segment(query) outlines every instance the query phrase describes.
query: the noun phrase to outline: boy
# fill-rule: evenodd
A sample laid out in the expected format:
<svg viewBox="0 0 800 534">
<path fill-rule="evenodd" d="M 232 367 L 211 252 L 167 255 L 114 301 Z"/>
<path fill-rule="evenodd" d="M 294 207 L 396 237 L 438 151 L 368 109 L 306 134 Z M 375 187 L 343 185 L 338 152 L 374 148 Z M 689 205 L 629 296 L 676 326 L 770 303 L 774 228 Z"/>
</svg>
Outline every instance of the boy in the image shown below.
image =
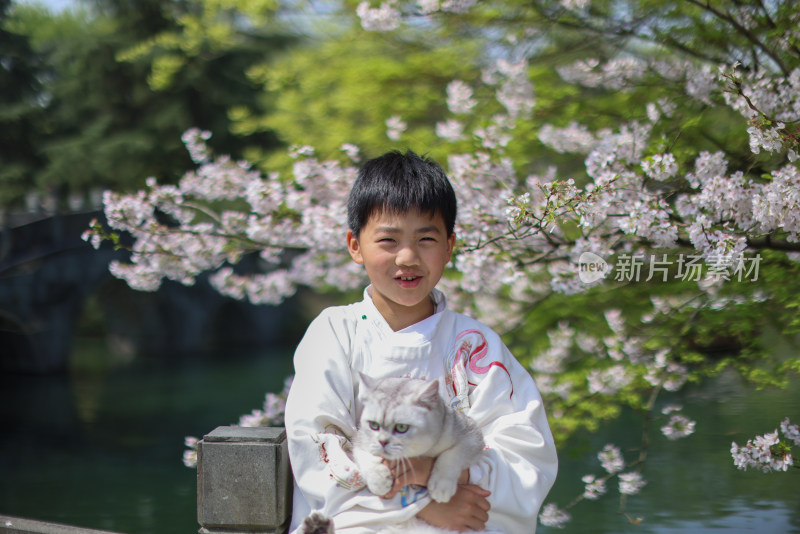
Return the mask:
<svg viewBox="0 0 800 534">
<path fill-rule="evenodd" d="M 359 303 L 325 309 L 310 325 L 295 354 L 295 377 L 285 409 L 290 458 L 295 479 L 292 533 L 313 509 L 332 517 L 338 534 L 367 534 L 415 516 L 448 530 L 516 534 L 535 532 L 539 508 L 555 479 L 558 461 L 539 393 L 527 371 L 516 361 L 494 331 L 479 322 L 446 309 L 444 295 L 435 288 L 450 260 L 455 240 L 456 198 L 451 185 L 440 165 L 411 153 L 391 152 L 365 163 L 349 195 L 347 245 L 354 262 L 363 265 L 371 282 Z M 413 469 L 392 466 L 396 484 L 387 496 L 374 496 L 365 487 L 351 456 L 351 441 L 361 408 L 358 398 L 358 372 L 377 378 L 394 376 L 439 380 L 442 397 L 474 419 L 482 430 L 487 446 L 481 461 L 462 473 L 457 494 L 447 503 L 434 502 L 422 491 L 410 495 L 407 484 L 426 485 L 432 459 L 415 459 Z"/>
</svg>

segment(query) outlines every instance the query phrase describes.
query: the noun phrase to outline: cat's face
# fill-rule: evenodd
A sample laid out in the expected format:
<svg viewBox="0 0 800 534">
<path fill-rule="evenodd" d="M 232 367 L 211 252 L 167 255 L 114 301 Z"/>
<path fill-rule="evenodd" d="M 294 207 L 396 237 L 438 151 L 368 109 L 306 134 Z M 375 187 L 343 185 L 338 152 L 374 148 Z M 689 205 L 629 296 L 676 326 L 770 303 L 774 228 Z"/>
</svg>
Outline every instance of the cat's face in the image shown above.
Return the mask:
<svg viewBox="0 0 800 534">
<path fill-rule="evenodd" d="M 438 395 L 438 384 L 426 382 L 421 380 L 388 378 L 375 383 L 368 383 L 370 379 L 362 380 L 364 387 L 362 395 L 363 407 L 358 433 L 358 445 L 374 455 L 393 460 L 424 455 L 437 441 L 442 428 L 444 406 Z"/>
</svg>

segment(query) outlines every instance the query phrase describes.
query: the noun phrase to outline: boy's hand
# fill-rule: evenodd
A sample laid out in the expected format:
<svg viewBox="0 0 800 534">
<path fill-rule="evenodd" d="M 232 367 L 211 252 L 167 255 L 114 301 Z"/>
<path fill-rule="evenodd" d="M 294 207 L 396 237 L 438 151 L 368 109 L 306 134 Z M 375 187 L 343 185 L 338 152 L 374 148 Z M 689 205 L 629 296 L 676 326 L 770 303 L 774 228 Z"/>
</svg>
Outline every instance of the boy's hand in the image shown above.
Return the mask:
<svg viewBox="0 0 800 534">
<path fill-rule="evenodd" d="M 390 491 L 383 497 L 388 498 L 392 498 L 404 487 L 411 484 L 415 484 L 421 486 L 426 486 L 433 466 L 434 459 L 430 457 L 417 457 L 409 459 L 405 459 L 401 462 L 385 460 L 382 462 L 388 466 L 394 479 L 394 483 Z"/>
<path fill-rule="evenodd" d="M 483 530 L 488 519 L 488 513 L 490 506 L 487 498 L 491 493 L 475 485 L 467 484 L 459 484 L 456 493 L 448 503 L 442 503 L 432 502 L 420 511 L 416 516 L 432 525 L 440 528 L 462 532 Z"/>
</svg>

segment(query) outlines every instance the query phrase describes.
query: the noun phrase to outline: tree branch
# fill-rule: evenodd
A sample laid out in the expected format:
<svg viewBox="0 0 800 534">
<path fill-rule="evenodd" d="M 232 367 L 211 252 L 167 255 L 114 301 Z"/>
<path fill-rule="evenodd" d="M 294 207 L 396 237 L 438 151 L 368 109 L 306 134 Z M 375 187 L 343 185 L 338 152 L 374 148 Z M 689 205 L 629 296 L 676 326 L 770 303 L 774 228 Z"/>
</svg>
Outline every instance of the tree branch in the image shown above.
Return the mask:
<svg viewBox="0 0 800 534">
<path fill-rule="evenodd" d="M 732 26 L 758 48 L 762 50 L 768 57 L 773 60 L 780 69 L 784 76 L 789 76 L 790 70 L 785 64 L 782 59 L 763 43 L 754 33 L 734 19 L 730 14 L 722 12 L 712 6 L 707 2 L 703 3 L 698 0 L 686 0 L 689 2 L 709 12 L 718 18 L 728 23 Z"/>
</svg>

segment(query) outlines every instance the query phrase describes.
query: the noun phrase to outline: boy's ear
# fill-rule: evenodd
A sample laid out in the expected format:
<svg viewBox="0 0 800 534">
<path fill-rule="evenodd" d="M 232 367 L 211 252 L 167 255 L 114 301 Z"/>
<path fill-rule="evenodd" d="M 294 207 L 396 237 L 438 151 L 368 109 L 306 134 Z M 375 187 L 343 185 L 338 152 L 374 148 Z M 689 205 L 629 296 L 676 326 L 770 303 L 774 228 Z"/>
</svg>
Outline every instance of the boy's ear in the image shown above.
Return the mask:
<svg viewBox="0 0 800 534">
<path fill-rule="evenodd" d="M 355 235 L 351 229 L 348 229 L 346 235 L 347 247 L 350 254 L 354 262 L 358 264 L 364 264 L 362 253 L 361 255 L 360 245 L 358 239 Z"/>
<path fill-rule="evenodd" d="M 452 259 L 452 255 L 454 248 L 456 237 L 455 231 L 454 233 L 453 231 L 447 239 L 447 246 L 448 262 Z"/>
</svg>

